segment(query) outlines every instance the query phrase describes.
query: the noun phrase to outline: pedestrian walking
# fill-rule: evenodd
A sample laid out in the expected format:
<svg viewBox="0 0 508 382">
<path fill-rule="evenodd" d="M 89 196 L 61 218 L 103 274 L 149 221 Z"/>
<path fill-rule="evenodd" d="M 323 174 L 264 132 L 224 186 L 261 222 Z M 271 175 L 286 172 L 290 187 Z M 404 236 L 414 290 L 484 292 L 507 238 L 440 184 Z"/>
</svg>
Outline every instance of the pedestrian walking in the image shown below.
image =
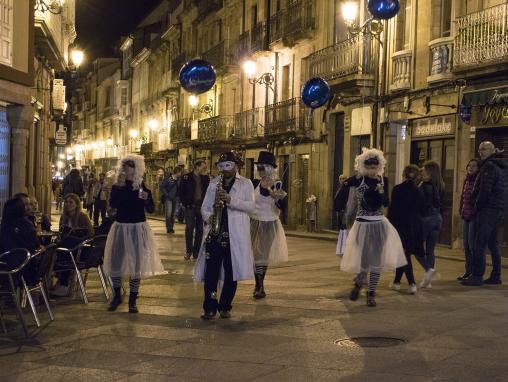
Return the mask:
<svg viewBox="0 0 508 382">
<path fill-rule="evenodd" d="M 168 174 L 163 180 L 160 185 L 161 200 L 164 206 L 166 227 L 167 233 L 170 234 L 174 233 L 174 224 L 176 208 L 179 201 L 179 183 L 182 172 L 181 167 L 177 166 L 173 169 L 172 174 Z"/>
<path fill-rule="evenodd" d="M 108 186 L 105 180 L 106 176 L 104 173 L 101 173 L 93 188 L 93 208 L 94 212 L 93 216 L 94 222 L 94 226 L 99 226 L 99 214 L 102 222 L 106 219 L 106 214 L 110 191 Z"/>
<path fill-rule="evenodd" d="M 207 223 L 205 230 L 205 238 L 194 271 L 194 279 L 198 282 L 204 282 L 204 298 L 202 319 L 207 320 L 215 318 L 218 309 L 221 318 L 229 318 L 233 300 L 237 289 L 237 281 L 254 279 L 254 266 L 250 234 L 250 221 L 249 214 L 253 213 L 255 208 L 254 193 L 252 182 L 238 174 L 237 167 L 237 159 L 232 152 L 221 153 L 217 165 L 220 175 L 211 181 L 205 196 L 201 210 L 203 218 Z M 222 288 L 220 299 L 217 299 L 219 278 L 221 280 Z"/>
<path fill-rule="evenodd" d="M 475 217 L 474 221 L 475 233 L 473 256 L 472 276 L 460 282 L 465 286 L 480 286 L 484 284 L 502 284 L 501 273 L 501 252 L 498 239 L 498 229 L 502 222 L 506 205 L 506 200 L 508 188 L 507 163 L 500 150 L 497 149 L 491 141 L 484 141 L 479 146 L 479 153 L 481 160 L 479 171 L 472 192 L 472 198 L 474 205 Z M 485 255 L 486 246 L 490 250 L 492 258 L 492 270 L 490 276 L 484 282 L 483 277 L 486 268 Z"/>
<path fill-rule="evenodd" d="M 279 218 L 280 210 L 286 208 L 287 204 L 287 194 L 282 188 L 282 182 L 278 181 L 276 177 L 276 168 L 275 157 L 272 153 L 265 151 L 260 151 L 256 165 L 257 173 L 260 179 L 254 179 L 253 181 L 255 200 L 255 207 L 254 211 L 251 215 L 251 237 L 255 266 L 255 286 L 253 297 L 259 299 L 266 297 L 266 293 L 264 287 L 264 280 L 268 267 L 284 262 L 288 262 L 288 252 L 286 238 L 283 227 Z"/>
<path fill-rule="evenodd" d="M 382 207 L 387 207 L 389 203 L 388 188 L 388 180 L 383 175 L 386 162 L 382 151 L 375 149 L 368 149 L 364 148 L 361 154 L 356 157 L 355 164 L 356 175 L 348 179 L 340 190 L 338 203 L 339 211 L 345 211 L 350 187 L 355 188 L 357 200 L 357 212 L 356 219 L 346 241 L 346 245 L 341 264 L 341 270 L 356 274 L 353 288 L 350 294 L 350 300 L 356 301 L 362 288 L 364 279 L 368 276 L 367 306 L 376 307 L 375 295 L 381 272 L 392 270 L 407 264 L 400 238 L 396 230 L 384 216 Z"/>
<path fill-rule="evenodd" d="M 119 172 L 116 184 L 111 188 L 110 201 L 111 207 L 116 209 L 116 220 L 110 228 L 105 247 L 104 272 L 112 278 L 114 295 L 108 309 L 110 311 L 115 311 L 122 302 L 121 291 L 122 277 L 129 277 L 130 292 L 129 297 L 129 313 L 139 313 L 136 303 L 141 279 L 164 273 L 164 269 L 160 258 L 153 233 L 146 221 L 145 210 L 150 213 L 154 211 L 154 204 L 150 190 L 143 185 L 143 176 L 145 172 L 144 158 L 140 155 L 128 154 L 119 161 Z"/>
<path fill-rule="evenodd" d="M 432 280 L 435 274 L 435 249 L 442 227 L 443 220 L 441 215 L 442 197 L 445 185 L 443 181 L 439 164 L 434 161 L 428 161 L 423 164 L 422 176 L 423 180 L 419 187 L 421 199 L 421 209 L 422 231 L 424 246 L 424 256 L 418 256 L 417 259 L 425 271 L 425 275 L 419 287 L 430 289 Z"/>
<path fill-rule="evenodd" d="M 86 191 L 83 204 L 87 211 L 90 219 L 94 218 L 93 217 L 94 207 L 94 191 L 95 185 L 97 181 L 95 178 L 95 174 L 94 173 L 90 173 L 88 177 L 88 179 L 86 187 Z"/>
<path fill-rule="evenodd" d="M 472 273 L 473 254 L 475 229 L 474 228 L 474 219 L 475 215 L 474 204 L 472 198 L 472 192 L 478 173 L 480 161 L 477 159 L 471 159 L 466 168 L 466 178 L 463 185 L 460 201 L 460 205 L 459 209 L 460 215 L 463 221 L 463 241 L 465 260 L 465 271 L 462 276 L 456 277 L 459 281 L 464 280 L 470 277 Z"/>
<path fill-rule="evenodd" d="M 391 288 L 397 291 L 401 289 L 400 283 L 403 275 L 405 274 L 409 285 L 408 292 L 415 295 L 417 289 L 412 266 L 411 255 L 424 256 L 420 209 L 420 194 L 418 188 L 418 184 L 420 180 L 420 169 L 414 165 L 407 165 L 403 172 L 404 181 L 395 186 L 392 191 L 391 200 L 388 212 L 388 218 L 399 234 L 406 258 L 407 264 L 396 269 L 396 273 Z"/>
<path fill-rule="evenodd" d="M 207 170 L 207 165 L 205 160 L 197 160 L 194 164 L 193 171 L 187 174 L 183 175 L 180 185 L 179 194 L 180 199 L 185 210 L 185 222 L 186 226 L 185 231 L 186 249 L 185 260 L 189 260 L 191 256 L 196 259 L 200 249 L 203 233 L 203 220 L 201 214 L 201 208 L 210 180 L 206 174 Z"/>
<path fill-rule="evenodd" d="M 63 196 L 65 197 L 67 194 L 72 193 L 78 195 L 79 198 L 82 199 L 85 193 L 84 190 L 83 181 L 78 170 L 76 169 L 72 169 L 64 180 L 63 185 Z"/>
</svg>

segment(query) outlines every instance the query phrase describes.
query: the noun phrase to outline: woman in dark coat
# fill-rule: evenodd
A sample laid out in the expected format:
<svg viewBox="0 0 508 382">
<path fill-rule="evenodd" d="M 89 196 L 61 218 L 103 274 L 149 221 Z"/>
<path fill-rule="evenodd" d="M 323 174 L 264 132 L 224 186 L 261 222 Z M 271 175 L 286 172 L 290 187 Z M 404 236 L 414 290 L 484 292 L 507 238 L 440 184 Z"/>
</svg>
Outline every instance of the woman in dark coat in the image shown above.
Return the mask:
<svg viewBox="0 0 508 382">
<path fill-rule="evenodd" d="M 420 176 L 420 169 L 414 165 L 410 165 L 405 168 L 403 173 L 404 181 L 393 188 L 391 200 L 392 200 L 388 213 L 388 218 L 399 234 L 404 250 L 407 261 L 407 265 L 397 268 L 395 278 L 391 287 L 395 290 L 400 290 L 400 281 L 405 273 L 409 286 L 408 290 L 410 294 L 415 294 L 417 290 L 411 260 L 411 255 L 423 256 L 423 241 L 421 224 L 420 209 L 421 197 L 417 186 Z"/>
</svg>

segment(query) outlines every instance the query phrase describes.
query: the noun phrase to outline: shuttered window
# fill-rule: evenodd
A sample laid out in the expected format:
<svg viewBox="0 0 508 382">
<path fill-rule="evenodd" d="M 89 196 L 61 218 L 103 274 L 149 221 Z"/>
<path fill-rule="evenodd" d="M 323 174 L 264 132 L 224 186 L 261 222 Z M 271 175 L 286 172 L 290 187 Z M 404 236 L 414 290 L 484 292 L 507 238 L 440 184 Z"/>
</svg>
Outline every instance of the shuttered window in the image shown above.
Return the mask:
<svg viewBox="0 0 508 382">
<path fill-rule="evenodd" d="M 13 0 L 0 0 L 0 63 L 5 65 L 12 66 L 12 44 L 13 36 L 12 38 L 13 30 Z"/>
</svg>

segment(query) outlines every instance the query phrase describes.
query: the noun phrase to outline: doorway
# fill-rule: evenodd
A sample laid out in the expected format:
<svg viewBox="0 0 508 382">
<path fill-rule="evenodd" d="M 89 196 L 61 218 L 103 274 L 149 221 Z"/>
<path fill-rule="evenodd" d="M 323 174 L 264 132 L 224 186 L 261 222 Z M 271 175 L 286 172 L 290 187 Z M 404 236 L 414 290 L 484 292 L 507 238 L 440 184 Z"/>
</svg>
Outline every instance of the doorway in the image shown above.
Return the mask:
<svg viewBox="0 0 508 382">
<path fill-rule="evenodd" d="M 299 173 L 297 185 L 298 185 L 300 192 L 300 199 L 299 197 L 300 206 L 299 210 L 300 212 L 300 216 L 298 220 L 299 224 L 306 227 L 306 200 L 309 195 L 308 183 L 309 177 L 309 170 L 310 154 L 300 154 L 298 164 Z"/>
<path fill-rule="evenodd" d="M 283 225 L 288 225 L 288 210 L 289 202 L 290 194 L 289 196 L 290 191 L 289 182 L 289 155 L 283 155 L 279 157 L 279 162 L 278 167 L 280 179 L 282 182 L 282 188 L 287 194 L 287 200 L 288 202 L 286 207 L 280 211 L 280 220 Z"/>
<path fill-rule="evenodd" d="M 453 205 L 453 193 L 455 162 L 455 140 L 452 138 L 434 139 L 415 141 L 411 142 L 411 163 L 416 165 L 422 167 L 425 161 L 431 160 L 436 162 L 440 165 L 443 179 L 445 184 L 445 188 L 442 200 L 442 209 L 443 225 L 438 242 L 445 245 L 451 246 L 452 242 L 452 227 Z"/>
</svg>

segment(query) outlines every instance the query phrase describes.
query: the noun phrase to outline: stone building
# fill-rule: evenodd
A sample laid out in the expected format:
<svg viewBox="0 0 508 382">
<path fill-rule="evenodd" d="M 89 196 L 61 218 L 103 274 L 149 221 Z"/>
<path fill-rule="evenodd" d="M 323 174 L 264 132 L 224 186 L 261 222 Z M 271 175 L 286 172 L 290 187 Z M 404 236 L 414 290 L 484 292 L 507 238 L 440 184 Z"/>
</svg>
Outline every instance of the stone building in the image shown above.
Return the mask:
<svg viewBox="0 0 508 382">
<path fill-rule="evenodd" d="M 354 23 L 365 28 L 353 28 L 343 20 L 342 1 L 314 0 L 185 0 L 162 2 L 122 43 L 122 80 L 128 82 L 130 111 L 125 112 L 124 136 L 129 138 L 129 150 L 140 151 L 146 156 L 150 171 L 148 178 L 154 186 L 161 169 L 182 165 L 189 169 L 196 158 L 207 158 L 212 174 L 218 154 L 223 150 L 238 149 L 245 159 L 242 174 L 254 177 L 254 162 L 260 150 L 269 149 L 277 155 L 279 172 L 289 196 L 289 208 L 283 213 L 283 221 L 291 230 L 306 227 L 306 200 L 311 195 L 317 196 L 317 222 L 319 230 L 337 228 L 332 202 L 340 174 L 353 175 L 354 159 L 362 147 L 375 146 L 383 148 L 389 161 L 387 172 L 391 185 L 398 183 L 405 165 L 431 159 L 440 162 L 446 185 L 443 210 L 444 224 L 440 243 L 451 246 L 460 246 L 461 222 L 457 209 L 466 166 L 481 139 L 492 139 L 500 146 L 506 146 L 506 85 L 508 8 L 504 0 L 401 0 L 400 14 L 387 22 L 371 22 L 366 0 L 358 0 L 358 15 Z M 216 68 L 217 82 L 211 90 L 192 99 L 179 85 L 178 72 L 185 62 L 197 56 L 207 60 Z M 300 92 L 305 81 L 316 76 L 326 79 L 333 90 L 329 105 L 312 113 L 301 103 Z"/>
<path fill-rule="evenodd" d="M 69 0 L 64 3 L 54 2 L 48 7 L 44 2 L 29 0 L 0 0 L 0 122 L 0 167 L 0 206 L 12 195 L 19 192 L 26 192 L 37 197 L 41 208 L 46 213 L 50 211 L 51 195 L 51 163 L 50 158 L 54 142 L 56 125 L 62 118 L 65 107 L 64 92 L 60 82 L 55 82 L 56 76 L 68 69 L 68 50 L 76 36 L 74 25 L 75 0 Z"/>
</svg>

